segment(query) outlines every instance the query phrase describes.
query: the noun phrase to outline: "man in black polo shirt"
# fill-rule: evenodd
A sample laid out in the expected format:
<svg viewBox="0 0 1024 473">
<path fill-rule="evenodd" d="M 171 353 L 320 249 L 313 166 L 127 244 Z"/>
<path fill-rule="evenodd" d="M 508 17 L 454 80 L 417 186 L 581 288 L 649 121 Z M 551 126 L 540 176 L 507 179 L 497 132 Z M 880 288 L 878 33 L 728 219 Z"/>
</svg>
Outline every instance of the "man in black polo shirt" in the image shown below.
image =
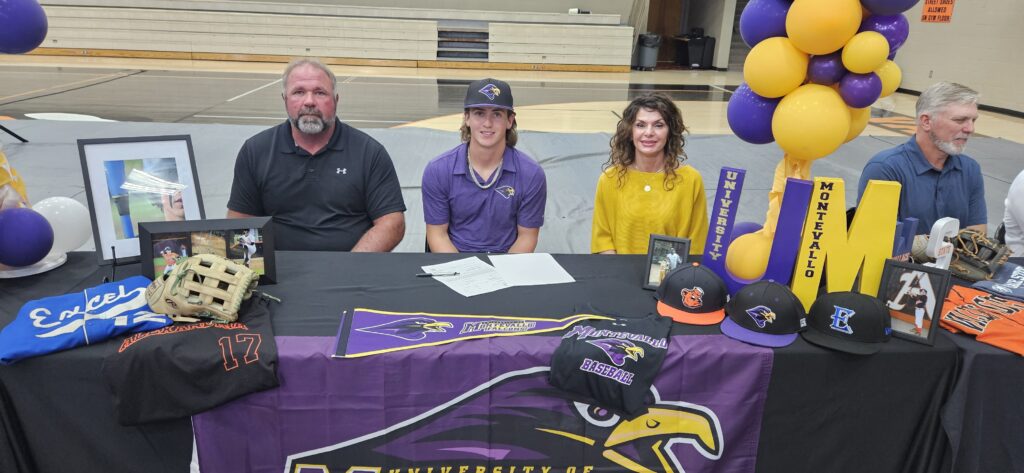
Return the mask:
<svg viewBox="0 0 1024 473">
<path fill-rule="evenodd" d="M 244 142 L 236 160 L 227 216 L 233 218 L 256 216 L 272 216 L 275 224 L 275 247 L 284 250 L 390 251 L 402 240 L 405 230 L 404 215 L 405 207 L 396 173 L 390 157 L 382 145 L 364 133 L 338 120 L 336 116 L 337 100 L 335 75 L 318 60 L 296 59 L 289 64 L 283 75 L 284 99 L 289 120 L 258 134 Z"/>
</svg>

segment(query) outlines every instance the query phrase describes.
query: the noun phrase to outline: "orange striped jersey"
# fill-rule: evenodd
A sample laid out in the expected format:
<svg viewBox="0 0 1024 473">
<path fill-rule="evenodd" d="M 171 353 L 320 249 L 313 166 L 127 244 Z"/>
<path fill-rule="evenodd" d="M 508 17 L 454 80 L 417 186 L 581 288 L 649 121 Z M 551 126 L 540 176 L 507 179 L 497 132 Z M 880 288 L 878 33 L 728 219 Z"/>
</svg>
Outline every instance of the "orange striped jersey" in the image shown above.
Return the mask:
<svg viewBox="0 0 1024 473">
<path fill-rule="evenodd" d="M 947 295 L 942 309 L 941 326 L 953 332 L 964 332 L 975 336 L 977 340 L 1024 356 L 1024 303 L 994 295 L 990 293 L 964 286 L 954 285 Z"/>
</svg>

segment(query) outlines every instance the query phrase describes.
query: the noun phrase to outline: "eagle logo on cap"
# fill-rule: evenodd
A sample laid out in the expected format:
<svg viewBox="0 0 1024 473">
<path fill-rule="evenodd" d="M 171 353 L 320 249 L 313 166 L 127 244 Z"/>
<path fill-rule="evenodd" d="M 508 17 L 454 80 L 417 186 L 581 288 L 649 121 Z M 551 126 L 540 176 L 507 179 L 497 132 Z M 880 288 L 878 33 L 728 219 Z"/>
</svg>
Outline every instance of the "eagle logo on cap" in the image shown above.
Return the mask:
<svg viewBox="0 0 1024 473">
<path fill-rule="evenodd" d="M 495 85 L 491 83 L 489 83 L 479 90 L 479 92 L 486 96 L 489 100 L 493 100 L 501 94 L 501 90 Z"/>
<path fill-rule="evenodd" d="M 764 328 L 766 324 L 773 323 L 777 317 L 773 310 L 768 307 L 763 305 L 760 305 L 746 310 L 746 312 L 755 322 L 759 328 Z"/>
<path fill-rule="evenodd" d="M 637 361 L 644 356 L 644 349 L 627 340 L 612 338 L 604 338 L 587 342 L 601 349 L 609 358 L 615 366 L 623 366 L 628 358 Z"/>
<path fill-rule="evenodd" d="M 692 309 L 697 309 L 703 306 L 702 298 L 704 294 L 702 287 L 694 287 L 692 288 L 683 288 L 680 292 L 682 300 L 682 304 L 686 307 Z"/>
</svg>

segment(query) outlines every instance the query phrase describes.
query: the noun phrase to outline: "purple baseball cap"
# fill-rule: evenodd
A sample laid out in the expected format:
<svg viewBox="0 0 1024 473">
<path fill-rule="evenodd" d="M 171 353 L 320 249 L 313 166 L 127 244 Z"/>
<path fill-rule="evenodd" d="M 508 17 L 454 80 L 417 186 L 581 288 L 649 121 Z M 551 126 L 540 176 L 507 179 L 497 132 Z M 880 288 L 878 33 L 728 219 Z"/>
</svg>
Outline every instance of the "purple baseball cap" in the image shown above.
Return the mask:
<svg viewBox="0 0 1024 473">
<path fill-rule="evenodd" d="M 772 281 L 759 281 L 742 288 L 732 297 L 726 306 L 725 311 L 727 316 L 719 327 L 722 333 L 730 337 L 750 344 L 768 347 L 785 347 L 792 343 L 806 326 L 806 315 L 802 303 L 786 286 Z"/>
</svg>

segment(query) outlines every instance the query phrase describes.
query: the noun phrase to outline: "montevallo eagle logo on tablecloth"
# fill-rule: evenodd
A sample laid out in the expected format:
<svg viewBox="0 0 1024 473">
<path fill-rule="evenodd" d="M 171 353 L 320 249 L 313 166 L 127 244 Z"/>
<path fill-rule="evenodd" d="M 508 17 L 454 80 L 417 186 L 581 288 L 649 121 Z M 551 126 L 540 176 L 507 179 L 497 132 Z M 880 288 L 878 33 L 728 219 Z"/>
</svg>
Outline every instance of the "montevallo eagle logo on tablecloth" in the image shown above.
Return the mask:
<svg viewBox="0 0 1024 473">
<path fill-rule="evenodd" d="M 647 412 L 632 419 L 626 419 L 600 406 L 573 401 L 547 383 L 549 367 L 536 367 L 503 374 L 424 413 L 379 431 L 333 445 L 289 456 L 285 470 L 289 473 L 376 473 L 392 471 L 446 472 L 561 473 L 610 472 L 684 472 L 677 454 L 693 449 L 700 455 L 687 455 L 690 462 L 719 460 L 724 449 L 722 429 L 717 415 L 707 407 L 680 401 L 662 400 L 656 388 L 651 388 L 652 403 Z"/>
</svg>

